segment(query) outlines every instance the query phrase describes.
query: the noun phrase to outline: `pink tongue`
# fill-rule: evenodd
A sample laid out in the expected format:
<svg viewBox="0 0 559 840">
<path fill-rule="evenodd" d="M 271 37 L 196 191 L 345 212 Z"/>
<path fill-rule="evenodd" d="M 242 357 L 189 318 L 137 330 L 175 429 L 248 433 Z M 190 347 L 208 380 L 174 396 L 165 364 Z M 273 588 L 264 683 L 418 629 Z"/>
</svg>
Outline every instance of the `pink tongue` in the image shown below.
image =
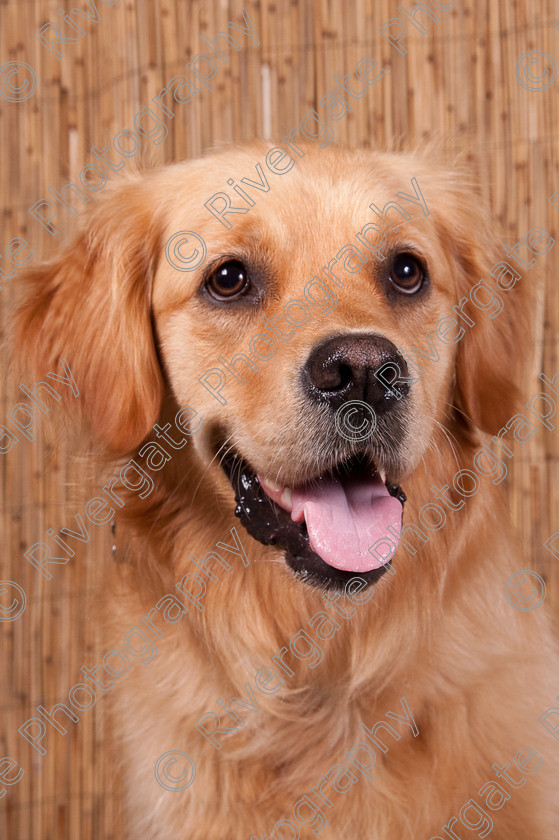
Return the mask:
<svg viewBox="0 0 559 840">
<path fill-rule="evenodd" d="M 312 549 L 330 566 L 346 571 L 363 572 L 379 568 L 389 560 L 394 552 L 387 539 L 397 546 L 399 538 L 386 530 L 391 524 L 397 532 L 401 530 L 402 506 L 397 499 L 391 496 L 380 478 L 355 478 L 340 480 L 322 479 L 316 484 L 292 489 L 292 521 L 305 520 Z M 367 550 L 382 537 L 384 542 L 379 545 L 374 554 Z"/>
</svg>

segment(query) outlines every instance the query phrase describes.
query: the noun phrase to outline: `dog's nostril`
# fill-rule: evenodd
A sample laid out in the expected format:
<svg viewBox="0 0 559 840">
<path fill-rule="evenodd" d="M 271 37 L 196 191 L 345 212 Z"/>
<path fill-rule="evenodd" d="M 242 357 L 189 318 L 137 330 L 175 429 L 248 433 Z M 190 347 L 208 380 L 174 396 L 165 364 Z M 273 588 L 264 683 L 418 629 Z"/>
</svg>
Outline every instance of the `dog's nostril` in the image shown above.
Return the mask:
<svg viewBox="0 0 559 840">
<path fill-rule="evenodd" d="M 339 364 L 339 380 L 338 389 L 344 388 L 351 382 L 353 375 L 352 369 L 349 365 L 343 364 Z"/>
<path fill-rule="evenodd" d="M 319 354 L 312 354 L 305 367 L 308 379 L 312 386 L 320 391 L 327 392 L 335 392 L 346 387 L 352 381 L 353 373 L 351 366 L 343 362 L 336 354 L 330 355 Z"/>
<path fill-rule="evenodd" d="M 390 385 L 407 376 L 407 366 L 394 344 L 382 336 L 365 334 L 333 337 L 319 344 L 311 353 L 303 369 L 303 377 L 306 391 L 313 401 L 329 404 L 334 410 L 347 400 L 359 400 L 365 402 L 380 414 L 389 410 L 408 393 L 409 387 L 403 383 L 396 389 Z"/>
</svg>

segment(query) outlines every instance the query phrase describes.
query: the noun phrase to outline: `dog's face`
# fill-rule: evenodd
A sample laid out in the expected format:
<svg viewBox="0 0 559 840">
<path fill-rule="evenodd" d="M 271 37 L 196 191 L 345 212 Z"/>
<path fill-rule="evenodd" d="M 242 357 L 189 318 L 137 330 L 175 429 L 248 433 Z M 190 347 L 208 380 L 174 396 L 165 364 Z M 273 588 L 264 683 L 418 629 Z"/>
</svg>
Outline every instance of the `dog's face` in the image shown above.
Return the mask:
<svg viewBox="0 0 559 840">
<path fill-rule="evenodd" d="M 270 191 L 241 187 L 241 177 L 256 179 L 254 164 L 263 163 L 269 147 L 263 145 L 220 153 L 199 161 L 167 168 L 119 188 L 93 214 L 84 235 L 48 274 L 34 273 L 43 284 L 21 312 L 26 345 L 33 330 L 41 362 L 66 356 L 82 391 L 86 411 L 98 435 L 119 455 L 139 446 L 158 418 L 166 389 L 178 406 L 192 406 L 205 421 L 190 443 L 207 482 L 233 506 L 233 488 L 242 522 L 255 539 L 281 548 L 292 571 L 310 583 L 335 587 L 356 573 L 373 582 L 386 568 L 368 549 L 390 529 L 393 536 L 401 528 L 406 482 L 429 456 L 440 428 L 465 436 L 477 429 L 495 433 L 510 415 L 518 360 L 512 346 L 521 303 L 510 298 L 496 320 L 497 303 L 485 294 L 480 309 L 462 301 L 499 255 L 474 193 L 455 175 L 420 156 L 310 149 L 282 176 L 265 170 Z M 210 213 L 204 203 L 226 186 L 230 178 L 255 201 L 238 200 L 236 207 L 249 210 L 225 216 L 229 229 Z M 384 219 L 369 208 L 392 205 Z"/>
</svg>

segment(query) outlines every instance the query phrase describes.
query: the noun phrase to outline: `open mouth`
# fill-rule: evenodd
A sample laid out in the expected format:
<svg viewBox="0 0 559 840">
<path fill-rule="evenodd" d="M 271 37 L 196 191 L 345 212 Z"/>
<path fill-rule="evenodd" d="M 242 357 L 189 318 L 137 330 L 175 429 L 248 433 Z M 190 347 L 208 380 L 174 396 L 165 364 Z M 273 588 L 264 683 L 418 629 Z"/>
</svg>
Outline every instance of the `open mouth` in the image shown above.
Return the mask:
<svg viewBox="0 0 559 840">
<path fill-rule="evenodd" d="M 387 479 L 385 474 L 364 455 L 353 456 L 308 483 L 293 487 L 282 486 L 262 475 L 258 475 L 238 453 L 231 451 L 220 460 L 233 488 L 237 505 L 235 513 L 251 536 L 265 545 L 273 545 L 284 550 L 287 564 L 300 579 L 323 588 L 343 588 L 349 579 L 357 575 L 369 584 L 377 581 L 390 565 L 390 556 L 380 558 L 367 549 L 387 535 L 386 528 L 394 526 L 389 540 L 397 544 L 397 534 L 401 529 L 403 507 L 406 497 L 401 488 Z"/>
</svg>

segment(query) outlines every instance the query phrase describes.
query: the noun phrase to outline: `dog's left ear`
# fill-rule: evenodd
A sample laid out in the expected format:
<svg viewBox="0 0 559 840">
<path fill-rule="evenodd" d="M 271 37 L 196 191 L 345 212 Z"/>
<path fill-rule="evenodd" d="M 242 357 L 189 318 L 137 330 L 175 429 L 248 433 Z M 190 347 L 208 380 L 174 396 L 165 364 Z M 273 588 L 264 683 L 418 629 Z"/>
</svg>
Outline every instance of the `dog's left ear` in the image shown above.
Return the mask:
<svg viewBox="0 0 559 840">
<path fill-rule="evenodd" d="M 86 211 L 80 233 L 55 261 L 30 270 L 21 280 L 31 286 L 15 316 L 13 336 L 15 366 L 19 375 L 27 377 L 28 384 L 44 380 L 48 371 L 69 379 L 61 360 L 66 360 L 80 395 L 74 400 L 70 387 L 60 386 L 59 390 L 74 411 L 79 406 L 96 439 L 104 444 L 112 455 L 124 455 L 139 445 L 157 420 L 162 398 L 163 385 L 152 329 L 150 305 L 151 286 L 157 259 L 161 251 L 161 237 L 152 193 L 149 186 L 150 176 L 137 176 L 132 180 L 108 189 L 93 211 Z"/>
<path fill-rule="evenodd" d="M 462 421 L 492 435 L 497 433 L 516 412 L 521 401 L 525 373 L 532 349 L 531 333 L 532 285 L 525 273 L 503 250 L 504 239 L 499 236 L 494 222 L 474 188 L 455 182 L 442 195 L 441 203 L 435 215 L 444 247 L 454 251 L 455 281 L 459 300 L 469 299 L 463 306 L 463 312 L 475 323 L 459 322 L 466 332 L 458 344 L 455 374 L 454 402 Z"/>
</svg>

